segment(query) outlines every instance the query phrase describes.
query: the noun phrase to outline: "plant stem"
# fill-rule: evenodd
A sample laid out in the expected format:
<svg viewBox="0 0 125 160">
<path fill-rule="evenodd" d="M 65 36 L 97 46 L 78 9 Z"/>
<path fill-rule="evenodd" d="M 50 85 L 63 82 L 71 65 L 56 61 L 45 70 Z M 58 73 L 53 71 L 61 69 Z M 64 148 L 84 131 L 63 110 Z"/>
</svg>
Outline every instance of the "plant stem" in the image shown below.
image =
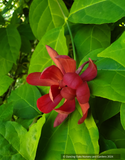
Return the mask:
<svg viewBox="0 0 125 160">
<path fill-rule="evenodd" d="M 67 21 L 66 22 L 69 32 L 70 36 L 73 49 L 73 54 L 75 62 L 76 60 L 76 55 L 74 43 L 72 34 L 71 30 Z"/>
</svg>

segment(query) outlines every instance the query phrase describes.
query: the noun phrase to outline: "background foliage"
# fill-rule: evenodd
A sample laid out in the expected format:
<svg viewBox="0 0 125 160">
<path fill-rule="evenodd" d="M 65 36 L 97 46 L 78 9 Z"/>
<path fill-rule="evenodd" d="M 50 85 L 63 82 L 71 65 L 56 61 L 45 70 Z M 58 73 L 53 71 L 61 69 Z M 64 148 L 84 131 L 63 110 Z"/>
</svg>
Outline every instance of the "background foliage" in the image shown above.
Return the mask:
<svg viewBox="0 0 125 160">
<path fill-rule="evenodd" d="M 0 2 L 0 160 L 56 160 L 61 159 L 61 154 L 121 154 L 120 159 L 125 160 L 125 31 L 125 0 L 96 0 L 92 1 L 86 0 L 21 0 L 4 0 Z M 81 116 L 81 111 L 78 103 L 74 113 L 71 114 L 66 121 L 56 128 L 53 128 L 53 123 L 57 113 L 53 111 L 49 114 L 45 115 L 38 110 L 36 104 L 37 99 L 42 95 L 48 92 L 48 87 L 29 86 L 26 82 L 26 76 L 32 72 L 41 72 L 53 63 L 46 50 L 45 45 L 49 45 L 61 55 L 68 55 L 77 61 L 77 67 L 89 59 L 96 60 L 98 75 L 93 81 L 89 82 L 91 93 L 89 115 L 83 124 L 79 125 L 76 123 Z"/>
</svg>

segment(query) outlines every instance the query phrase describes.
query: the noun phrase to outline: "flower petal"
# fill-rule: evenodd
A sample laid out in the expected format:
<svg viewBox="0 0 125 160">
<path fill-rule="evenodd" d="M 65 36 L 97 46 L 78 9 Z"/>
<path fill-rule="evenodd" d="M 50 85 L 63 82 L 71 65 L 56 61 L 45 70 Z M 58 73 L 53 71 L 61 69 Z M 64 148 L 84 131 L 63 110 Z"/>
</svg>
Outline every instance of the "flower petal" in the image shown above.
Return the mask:
<svg viewBox="0 0 125 160">
<path fill-rule="evenodd" d="M 93 79 L 97 76 L 97 67 L 96 66 L 90 58 L 89 59 L 89 64 L 88 68 L 79 76 L 81 77 L 83 81 L 89 81 Z"/>
<path fill-rule="evenodd" d="M 63 98 L 70 100 L 74 99 L 76 95 L 76 90 L 73 89 L 68 87 L 64 87 L 64 89 L 63 87 L 60 93 L 61 94 Z"/>
<path fill-rule="evenodd" d="M 59 94 L 61 89 L 60 89 L 58 85 L 53 85 L 50 87 L 49 94 L 50 98 L 53 102 L 54 100 L 58 94 Z"/>
<path fill-rule="evenodd" d="M 79 74 L 82 70 L 84 66 L 88 63 L 90 62 L 88 61 L 84 63 L 76 70 L 77 71 L 75 73 Z"/>
<path fill-rule="evenodd" d="M 58 126 L 67 118 L 68 114 L 61 114 L 59 113 L 56 118 L 54 122 L 54 127 L 57 127 Z"/>
<path fill-rule="evenodd" d="M 64 101 L 66 102 L 60 107 L 56 109 L 53 109 L 57 112 L 63 114 L 69 114 L 75 110 L 75 100 L 66 100 L 68 101 Z"/>
<path fill-rule="evenodd" d="M 52 111 L 58 104 L 61 100 L 62 98 L 62 97 L 59 93 L 54 100 L 54 102 L 50 99 L 49 94 L 47 94 L 41 97 L 37 100 L 37 106 L 40 111 L 44 113 L 48 113 Z"/>
<path fill-rule="evenodd" d="M 76 61 L 68 56 L 64 55 L 58 55 L 56 58 L 60 63 L 64 69 L 65 71 L 65 73 L 71 72 L 75 72 L 76 70 Z"/>
<path fill-rule="evenodd" d="M 46 68 L 42 73 L 40 77 L 42 79 L 51 79 L 56 81 L 61 80 L 62 80 L 63 76 L 63 75 L 59 68 L 54 65 L 51 66 Z"/>
<path fill-rule="evenodd" d="M 89 107 L 89 103 L 81 104 L 79 103 L 81 107 L 83 113 L 83 117 L 80 119 L 79 118 L 78 124 L 80 124 L 84 122 L 84 121 L 87 117 Z"/>
<path fill-rule="evenodd" d="M 46 45 L 46 49 L 47 49 L 49 55 L 54 62 L 57 66 L 62 72 L 64 74 L 65 73 L 63 68 L 59 61 L 55 58 L 56 56 L 57 58 L 58 54 L 55 50 L 50 47 L 51 46 Z"/>
<path fill-rule="evenodd" d="M 83 104 L 88 102 L 89 101 L 90 93 L 90 92 L 87 82 L 83 82 L 77 89 L 76 91 L 76 95 L 77 99 L 79 102 L 79 103 Z"/>
<path fill-rule="evenodd" d="M 58 81 L 56 81 L 49 79 L 40 79 L 41 73 L 42 72 L 33 72 L 35 73 L 30 73 L 27 77 L 26 79 L 27 83 L 31 84 L 32 85 L 45 86 L 58 85 Z"/>
<path fill-rule="evenodd" d="M 73 89 L 77 89 L 83 82 L 79 75 L 76 73 L 66 73 L 63 78 L 64 83 L 69 87 Z"/>
</svg>

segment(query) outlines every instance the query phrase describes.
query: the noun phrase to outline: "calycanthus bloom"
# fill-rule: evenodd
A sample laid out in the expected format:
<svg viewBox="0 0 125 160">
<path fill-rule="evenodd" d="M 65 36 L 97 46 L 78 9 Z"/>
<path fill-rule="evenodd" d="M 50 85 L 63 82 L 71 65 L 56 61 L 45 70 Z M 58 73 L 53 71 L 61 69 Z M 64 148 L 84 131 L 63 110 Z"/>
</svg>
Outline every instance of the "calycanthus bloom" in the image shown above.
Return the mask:
<svg viewBox="0 0 125 160">
<path fill-rule="evenodd" d="M 76 61 L 68 56 L 64 55 L 58 55 L 58 53 L 50 47 L 46 45 L 46 48 L 50 56 L 56 65 L 57 66 L 53 65 L 45 69 L 42 73 L 40 72 L 36 72 L 32 73 L 27 76 L 27 82 L 32 85 L 45 86 L 50 86 L 50 88 L 49 93 L 41 97 L 37 100 L 37 106 L 40 111 L 44 113 L 48 113 L 52 111 L 53 110 L 54 110 L 59 113 L 58 114 L 54 122 L 54 127 L 55 127 L 61 124 L 67 117 L 67 116 L 75 110 L 75 97 L 77 99 L 82 110 L 83 115 L 81 119 L 78 121 L 78 125 L 79 124 L 83 123 L 87 116 L 89 105 L 90 91 L 87 82 L 95 78 L 97 74 L 97 67 L 89 57 L 89 61 L 88 61 L 84 63 L 76 70 Z M 59 103 L 63 98 L 65 99 L 64 104 L 60 107 L 56 109 L 54 109 Z M 88 62 L 89 64 L 86 70 L 80 75 L 79 75 L 83 68 Z"/>
</svg>

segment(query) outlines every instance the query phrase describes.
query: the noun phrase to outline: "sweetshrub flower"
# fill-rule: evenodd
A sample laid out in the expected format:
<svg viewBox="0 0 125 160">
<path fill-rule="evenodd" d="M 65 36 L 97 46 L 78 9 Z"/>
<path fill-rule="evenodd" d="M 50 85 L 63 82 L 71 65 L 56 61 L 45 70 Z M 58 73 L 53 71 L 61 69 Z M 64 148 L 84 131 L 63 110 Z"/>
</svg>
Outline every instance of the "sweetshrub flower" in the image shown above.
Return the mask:
<svg viewBox="0 0 125 160">
<path fill-rule="evenodd" d="M 58 55 L 58 54 L 55 50 L 48 46 L 46 46 L 46 48 L 50 56 L 56 65 L 57 66 L 53 65 L 45 69 L 42 73 L 40 72 L 36 72 L 32 73 L 27 76 L 27 82 L 32 85 L 45 86 L 50 86 L 50 89 L 48 94 L 44 95 L 37 100 L 37 106 L 40 111 L 44 113 L 48 113 L 52 111 L 53 110 L 54 110 L 59 113 L 58 114 L 54 122 L 54 127 L 55 127 L 61 124 L 67 117 L 67 116 L 75 110 L 75 97 L 77 99 L 82 110 L 83 116 L 79 119 L 78 124 L 79 124 L 83 123 L 87 116 L 89 105 L 90 91 L 87 82 L 95 78 L 97 74 L 97 67 L 89 57 L 89 61 L 88 61 L 84 63 L 76 70 L 76 61 L 68 56 L 64 55 Z M 62 99 L 63 98 L 65 99 L 64 103 L 61 107 L 54 109 L 59 103 Z M 79 75 L 83 68 L 88 62 L 89 64 L 86 70 L 80 75 Z"/>
</svg>

